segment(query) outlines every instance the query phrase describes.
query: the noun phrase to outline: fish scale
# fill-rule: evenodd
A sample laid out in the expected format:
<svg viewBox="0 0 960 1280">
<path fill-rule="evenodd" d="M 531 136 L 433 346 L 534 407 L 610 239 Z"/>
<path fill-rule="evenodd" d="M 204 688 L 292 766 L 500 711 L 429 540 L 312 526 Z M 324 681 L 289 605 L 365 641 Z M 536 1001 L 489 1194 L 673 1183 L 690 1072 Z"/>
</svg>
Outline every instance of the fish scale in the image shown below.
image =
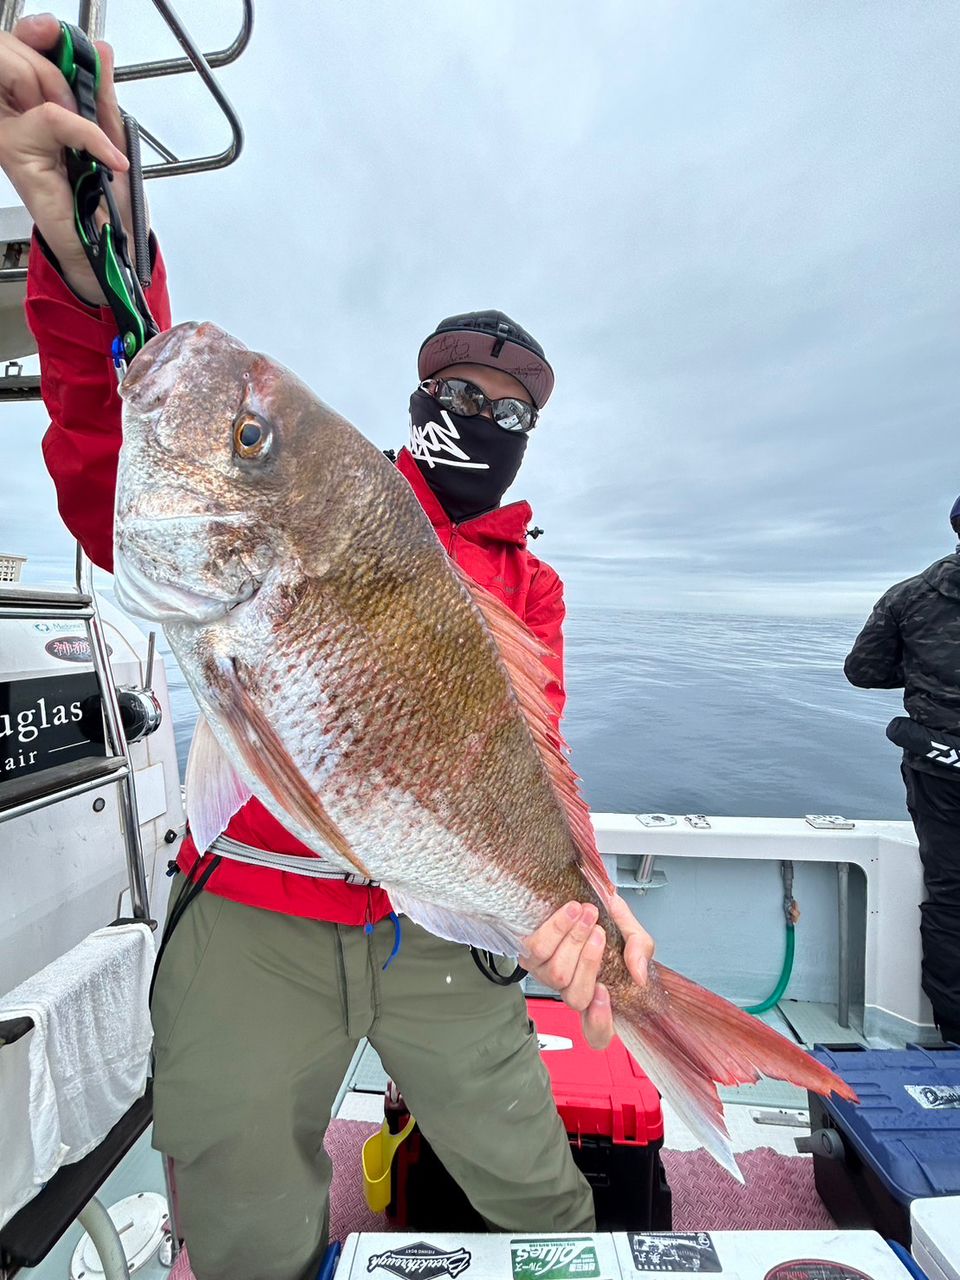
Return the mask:
<svg viewBox="0 0 960 1280">
<path fill-rule="evenodd" d="M 509 779 L 509 753 L 494 746 L 485 759 L 474 752 L 472 776 L 460 779 L 464 802 L 452 809 L 443 790 L 422 794 L 438 772 L 433 755 L 438 735 L 459 725 L 461 738 L 489 739 L 500 723 L 526 736 L 494 654 L 484 685 L 500 685 L 502 705 L 489 713 L 494 729 L 466 730 L 466 703 L 478 694 L 465 688 L 458 698 L 456 674 L 461 664 L 459 639 L 443 633 L 439 658 L 428 667 L 418 663 L 412 645 L 395 643 L 392 638 L 409 632 L 403 609 L 382 610 L 379 634 L 342 623 L 330 632 L 293 630 L 292 655 L 284 661 L 284 648 L 278 648 L 277 659 L 292 676 L 298 653 L 324 654 L 275 693 L 276 683 L 257 692 L 273 724 L 288 730 L 295 760 L 316 789 L 328 788 L 330 813 L 351 842 L 364 849 L 375 839 L 380 878 L 403 885 L 409 877 L 409 856 L 426 865 L 427 884 L 451 884 L 462 877 L 462 863 L 454 845 L 440 838 L 428 861 L 420 856 L 428 832 L 445 819 L 460 838 L 520 825 L 527 844 L 541 846 L 548 805 L 535 802 L 550 794 L 541 788 L 524 823 L 509 822 L 522 808 L 516 794 L 524 779 Z M 502 905 L 505 870 L 481 856 L 476 857 L 481 877 L 471 892 L 446 892 L 447 904 L 478 905 L 491 911 Z M 540 901 L 513 891 L 513 925 L 521 935 L 537 924 Z M 300 692 L 305 684 L 319 690 L 338 688 L 338 703 L 306 703 Z M 571 865 L 570 890 L 582 893 L 569 834 L 557 819 L 555 838 L 566 842 Z M 322 619 L 330 610 L 321 588 L 311 600 L 313 615 Z M 390 667 L 405 695 L 400 700 L 385 679 L 384 665 Z M 434 733 L 424 732 L 425 705 L 433 708 Z M 398 798 L 412 791 L 412 804 L 397 811 Z M 451 755 L 462 760 L 459 740 L 453 739 Z M 337 757 L 338 766 L 327 776 L 330 753 Z M 476 623 L 469 602 L 460 600 L 471 622 Z M 410 777 L 424 779 L 424 787 L 411 786 Z M 378 658 L 383 651 L 392 657 L 386 665 Z M 476 777 L 479 766 L 484 766 L 486 778 Z M 503 856 L 503 843 L 496 841 L 497 852 Z"/>
<path fill-rule="evenodd" d="M 442 937 L 516 955 L 524 938 L 570 900 L 596 903 L 608 942 L 601 967 L 617 1029 L 625 1044 L 716 1158 L 737 1174 L 715 1084 L 752 1083 L 762 1073 L 851 1098 L 850 1087 L 773 1030 L 675 972 L 651 962 L 645 984 L 634 983 L 607 907 L 614 893 L 545 694 L 550 678 L 537 640 L 506 606 L 465 578 L 445 553 L 407 481 L 352 425 L 324 405 L 288 371 L 210 325 L 187 324 L 151 341 L 133 362 L 123 384 L 124 440 L 119 466 L 115 534 L 116 589 L 124 607 L 162 625 L 203 713 L 187 768 L 187 805 L 192 835 L 203 853 L 247 796 L 254 795 L 307 847 L 385 886 L 396 908 Z"/>
</svg>

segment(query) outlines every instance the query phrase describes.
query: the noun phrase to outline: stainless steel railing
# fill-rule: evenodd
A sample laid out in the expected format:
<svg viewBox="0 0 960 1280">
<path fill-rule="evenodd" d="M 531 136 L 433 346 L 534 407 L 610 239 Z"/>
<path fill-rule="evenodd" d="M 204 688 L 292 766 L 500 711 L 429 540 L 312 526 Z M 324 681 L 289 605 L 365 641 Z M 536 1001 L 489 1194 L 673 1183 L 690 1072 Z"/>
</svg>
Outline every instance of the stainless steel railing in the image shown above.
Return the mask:
<svg viewBox="0 0 960 1280">
<path fill-rule="evenodd" d="M 241 55 L 249 43 L 253 29 L 254 11 L 253 0 L 241 0 L 241 25 L 238 33 L 227 47 L 206 54 L 202 53 L 168 0 L 153 0 L 154 5 L 187 56 L 181 58 L 163 59 L 129 64 L 116 68 L 115 77 L 118 83 L 144 80 L 196 71 L 230 127 L 230 143 L 221 151 L 182 159 L 146 128 L 140 125 L 140 134 L 161 158 L 159 162 L 142 167 L 143 179 L 202 172 L 227 166 L 239 156 L 243 145 L 243 132 L 238 115 L 213 74 L 213 69 L 229 65 Z M 78 24 L 92 39 L 103 39 L 106 26 L 107 0 L 79 0 Z M 0 0 L 0 29 L 10 31 L 22 15 L 25 0 Z"/>
<path fill-rule="evenodd" d="M 87 628 L 94 671 L 98 681 L 103 708 L 106 756 L 101 760 L 65 764 L 21 790 L 0 789 L 0 824 L 80 794 L 115 784 L 118 788 L 121 822 L 133 918 L 146 921 L 150 920 L 148 894 L 139 823 L 133 764 L 122 725 L 120 709 L 92 580 L 92 565 L 78 544 L 76 563 L 76 588 L 75 592 L 37 591 L 22 588 L 0 589 L 0 619 L 63 620 L 83 622 Z"/>
</svg>

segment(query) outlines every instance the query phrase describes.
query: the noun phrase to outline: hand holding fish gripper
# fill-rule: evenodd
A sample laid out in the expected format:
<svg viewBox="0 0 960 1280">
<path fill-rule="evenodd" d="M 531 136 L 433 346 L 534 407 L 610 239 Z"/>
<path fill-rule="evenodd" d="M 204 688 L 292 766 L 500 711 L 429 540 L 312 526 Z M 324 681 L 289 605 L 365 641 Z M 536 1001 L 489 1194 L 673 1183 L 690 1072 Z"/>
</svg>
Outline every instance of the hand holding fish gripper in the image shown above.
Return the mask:
<svg viewBox="0 0 960 1280">
<path fill-rule="evenodd" d="M 127 236 L 112 188 L 113 171 L 86 151 L 69 148 L 65 151 L 67 174 L 73 192 L 76 229 L 89 262 L 116 321 L 119 333 L 111 352 L 120 378 L 131 360 L 158 331 L 144 294 L 140 277 L 149 279 L 145 216 L 136 122 L 124 115 L 131 164 L 129 173 L 137 271 L 131 263 Z M 97 124 L 97 97 L 101 72 L 100 56 L 94 45 L 78 27 L 62 21 L 60 40 L 46 56 L 59 68 L 73 92 L 80 116 Z M 106 208 L 106 220 L 101 225 L 96 218 L 102 202 Z"/>
</svg>

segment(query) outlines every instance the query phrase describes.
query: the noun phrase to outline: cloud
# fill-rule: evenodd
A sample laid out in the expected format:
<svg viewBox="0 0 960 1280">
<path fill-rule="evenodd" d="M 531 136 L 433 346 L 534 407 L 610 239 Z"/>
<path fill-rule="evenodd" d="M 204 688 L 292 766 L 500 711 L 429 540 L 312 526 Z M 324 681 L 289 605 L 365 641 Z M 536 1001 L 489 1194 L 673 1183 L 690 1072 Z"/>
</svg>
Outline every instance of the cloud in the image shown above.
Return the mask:
<svg viewBox="0 0 960 1280">
<path fill-rule="evenodd" d="M 516 496 L 530 496 L 547 535 L 536 547 L 570 577 L 573 595 L 599 603 L 625 597 L 700 608 L 847 610 L 866 608 L 882 587 L 952 549 L 945 515 L 960 486 L 956 441 L 960 378 L 954 347 L 960 314 L 958 197 L 960 193 L 960 34 L 948 6 L 746 4 L 595 3 L 428 0 L 411 8 L 362 3 L 322 9 L 304 1 L 261 8 L 251 49 L 222 78 L 245 120 L 246 151 L 231 170 L 151 185 L 152 212 L 170 268 L 176 315 L 212 319 L 288 363 L 381 446 L 402 444 L 418 344 L 441 316 L 472 307 L 501 306 L 541 339 L 558 373 L 557 392 L 530 447 Z M 124 89 L 124 101 L 180 153 L 222 146 L 223 128 L 197 88 L 183 78 Z M 54 526 L 53 504 L 32 428 L 0 526 L 4 546 Z M 113 37 L 124 60 L 165 52 L 159 24 L 115 7 Z M 229 36 L 220 5 L 188 16 L 208 48 Z"/>
</svg>

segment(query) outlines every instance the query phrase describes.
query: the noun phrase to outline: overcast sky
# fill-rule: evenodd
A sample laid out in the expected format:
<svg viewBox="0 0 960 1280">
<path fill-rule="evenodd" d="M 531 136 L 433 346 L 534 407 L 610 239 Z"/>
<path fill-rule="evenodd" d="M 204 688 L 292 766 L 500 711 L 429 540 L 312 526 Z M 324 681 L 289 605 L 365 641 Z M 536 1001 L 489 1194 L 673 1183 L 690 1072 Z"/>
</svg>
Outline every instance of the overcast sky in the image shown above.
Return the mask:
<svg viewBox="0 0 960 1280">
<path fill-rule="evenodd" d="M 546 533 L 535 548 L 566 576 L 571 605 L 618 603 L 685 609 L 862 614 L 886 586 L 953 549 L 946 513 L 960 489 L 958 322 L 960 318 L 960 32 L 954 0 L 687 3 L 682 0 L 442 0 L 337 4 L 260 0 L 252 47 L 222 78 L 246 125 L 246 150 L 231 170 L 150 184 L 153 220 L 169 263 L 176 318 L 210 319 L 285 362 L 380 446 L 403 444 L 419 343 L 442 316 L 472 308 L 501 307 L 539 338 L 557 373 L 557 390 L 533 438 L 514 496 L 528 496 Z M 41 409 L 2 405 L 6 434 L 0 549 L 44 557 L 67 552 L 40 455 Z M 181 78 L 124 88 L 123 103 L 180 153 L 221 148 L 226 135 L 197 88 Z M 175 52 L 148 0 L 110 3 L 107 24 L 121 61 Z M 178 10 L 208 47 L 227 43 L 240 16 L 229 0 L 179 0 Z"/>
</svg>

